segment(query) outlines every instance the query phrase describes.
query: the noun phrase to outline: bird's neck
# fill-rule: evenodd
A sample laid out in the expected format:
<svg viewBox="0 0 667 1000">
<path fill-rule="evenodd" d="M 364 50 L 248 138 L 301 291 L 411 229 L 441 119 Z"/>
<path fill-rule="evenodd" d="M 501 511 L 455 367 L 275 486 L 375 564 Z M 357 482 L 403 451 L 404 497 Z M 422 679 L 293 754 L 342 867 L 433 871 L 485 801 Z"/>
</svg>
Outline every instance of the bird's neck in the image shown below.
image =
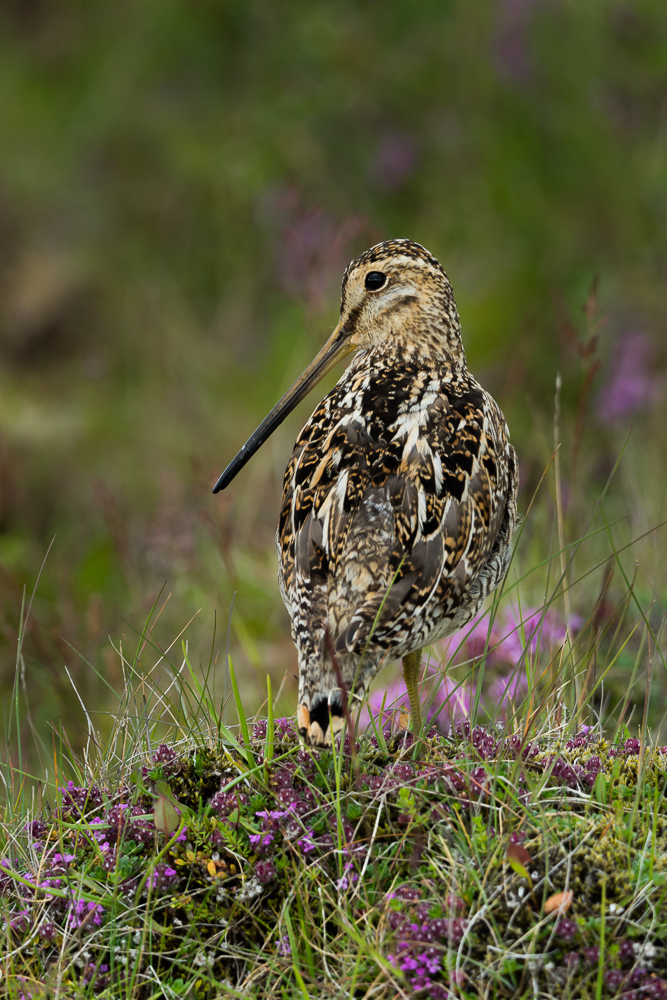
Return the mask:
<svg viewBox="0 0 667 1000">
<path fill-rule="evenodd" d="M 422 328 L 418 337 L 411 337 L 399 334 L 383 343 L 362 349 L 357 353 L 349 367 L 354 370 L 364 367 L 370 367 L 386 369 L 407 367 L 445 369 L 458 373 L 467 371 L 465 354 L 459 337 L 452 337 L 451 341 L 435 331 L 432 337 L 428 331 Z"/>
</svg>

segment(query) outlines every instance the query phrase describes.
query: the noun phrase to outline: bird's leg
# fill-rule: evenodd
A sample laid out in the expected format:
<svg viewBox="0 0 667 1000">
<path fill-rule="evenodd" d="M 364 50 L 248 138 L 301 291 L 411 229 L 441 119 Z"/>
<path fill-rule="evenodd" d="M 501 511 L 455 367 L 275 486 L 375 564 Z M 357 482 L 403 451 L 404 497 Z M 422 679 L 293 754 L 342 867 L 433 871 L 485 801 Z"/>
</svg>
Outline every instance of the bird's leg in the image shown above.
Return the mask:
<svg viewBox="0 0 667 1000">
<path fill-rule="evenodd" d="M 421 662 L 422 650 L 418 649 L 404 656 L 402 661 L 403 665 L 403 672 L 405 683 L 409 698 L 412 721 L 412 730 L 416 739 L 419 735 L 422 728 L 422 719 L 418 688 L 418 681 Z"/>
</svg>

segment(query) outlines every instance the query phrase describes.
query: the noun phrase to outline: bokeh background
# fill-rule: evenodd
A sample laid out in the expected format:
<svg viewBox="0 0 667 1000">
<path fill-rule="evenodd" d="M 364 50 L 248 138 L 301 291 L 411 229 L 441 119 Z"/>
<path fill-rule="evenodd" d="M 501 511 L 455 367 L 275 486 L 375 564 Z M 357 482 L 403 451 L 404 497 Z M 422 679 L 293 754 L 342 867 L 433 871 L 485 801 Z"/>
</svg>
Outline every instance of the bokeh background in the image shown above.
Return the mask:
<svg viewBox="0 0 667 1000">
<path fill-rule="evenodd" d="M 36 730 L 49 742 L 49 724 L 63 723 L 75 747 L 86 735 L 84 719 L 65 666 L 102 733 L 123 681 L 119 644 L 131 659 L 155 600 L 162 611 L 139 661 L 147 671 L 185 628 L 193 664 L 221 671 L 232 603 L 230 646 L 245 698 L 258 706 L 269 671 L 289 713 L 294 709 L 296 659 L 278 592 L 273 542 L 283 470 L 295 436 L 317 399 L 304 403 L 223 496 L 211 497 L 211 484 L 257 423 L 315 353 L 336 322 L 341 271 L 350 258 L 381 239 L 407 235 L 434 251 L 451 277 L 462 317 L 469 366 L 505 409 L 521 462 L 524 511 L 554 451 L 555 375 L 562 376 L 558 432 L 567 541 L 579 538 L 631 429 L 605 504 L 625 543 L 667 518 L 665 460 L 667 225 L 667 6 L 663 0 L 517 0 L 329 1 L 134 0 L 5 0 L 0 8 L 0 681 L 7 714 L 22 621 L 48 550 L 24 632 L 20 672 Z M 665 592 L 664 535 L 655 530 L 625 556 L 639 602 L 661 624 Z M 556 490 L 548 473 L 516 556 L 527 566 L 553 532 Z M 605 575 L 600 569 L 572 597 L 589 617 Z M 180 638 L 170 654 L 180 663 Z"/>
</svg>

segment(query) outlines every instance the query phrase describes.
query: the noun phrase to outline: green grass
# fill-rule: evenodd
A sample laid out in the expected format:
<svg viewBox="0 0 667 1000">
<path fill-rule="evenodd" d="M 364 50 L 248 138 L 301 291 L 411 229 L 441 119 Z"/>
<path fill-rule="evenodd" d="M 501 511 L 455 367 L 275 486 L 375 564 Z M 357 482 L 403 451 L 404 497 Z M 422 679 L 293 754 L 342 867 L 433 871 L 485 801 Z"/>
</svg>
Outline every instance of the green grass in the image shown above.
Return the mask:
<svg viewBox="0 0 667 1000">
<path fill-rule="evenodd" d="M 598 504 L 585 536 L 522 575 L 522 545 L 503 592 L 487 617 L 485 651 L 469 660 L 465 635 L 431 658 L 422 693 L 426 707 L 452 678 L 470 693 L 471 717 L 457 722 L 447 735 L 429 725 L 421 741 L 378 716 L 350 749 L 349 736 L 331 752 L 300 747 L 291 718 L 276 719 L 270 681 L 262 716 L 242 698 L 230 659 L 228 693 L 217 689 L 214 663 L 195 668 L 185 640 L 165 652 L 154 642 L 157 602 L 130 655 L 118 646 L 125 687 L 107 739 L 101 740 L 89 709 L 89 738 L 80 753 L 60 728 L 48 771 L 30 776 L 17 764 L 3 768 L 7 797 L 0 833 L 0 902 L 4 919 L 3 975 L 9 997 L 209 998 L 218 997 L 409 997 L 413 996 L 602 998 L 667 996 L 667 752 L 656 745 L 647 721 L 653 671 L 661 671 L 660 630 L 626 573 L 607 518 L 595 529 Z M 497 628 L 510 601 L 527 606 L 538 576 L 545 590 L 538 633 L 521 626 L 515 637 L 523 651 L 514 669 L 525 672 L 529 685 L 499 704 L 489 700 L 488 681 L 498 668 Z M 599 600 L 587 608 L 575 597 L 600 561 L 596 548 L 602 538 L 628 589 L 616 608 L 595 623 Z M 547 638 L 565 583 L 582 621 L 565 642 Z M 632 648 L 636 666 L 620 698 L 605 693 L 617 663 Z M 16 693 L 5 736 L 22 723 L 20 648 Z M 644 688 L 643 717 L 631 722 L 628 708 L 637 682 Z"/>
</svg>

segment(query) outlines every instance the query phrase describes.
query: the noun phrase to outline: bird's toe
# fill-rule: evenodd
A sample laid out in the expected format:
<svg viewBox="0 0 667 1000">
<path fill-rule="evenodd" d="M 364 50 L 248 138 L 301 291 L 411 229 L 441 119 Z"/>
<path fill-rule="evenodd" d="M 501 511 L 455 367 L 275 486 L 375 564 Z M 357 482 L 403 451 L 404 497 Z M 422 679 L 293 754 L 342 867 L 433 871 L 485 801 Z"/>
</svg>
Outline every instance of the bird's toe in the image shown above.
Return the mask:
<svg viewBox="0 0 667 1000">
<path fill-rule="evenodd" d="M 307 745 L 320 748 L 331 748 L 334 738 L 342 729 L 344 721 L 341 708 L 327 697 L 320 697 L 315 700 L 310 708 L 303 702 L 298 706 L 297 713 L 298 729 L 301 740 Z"/>
</svg>

